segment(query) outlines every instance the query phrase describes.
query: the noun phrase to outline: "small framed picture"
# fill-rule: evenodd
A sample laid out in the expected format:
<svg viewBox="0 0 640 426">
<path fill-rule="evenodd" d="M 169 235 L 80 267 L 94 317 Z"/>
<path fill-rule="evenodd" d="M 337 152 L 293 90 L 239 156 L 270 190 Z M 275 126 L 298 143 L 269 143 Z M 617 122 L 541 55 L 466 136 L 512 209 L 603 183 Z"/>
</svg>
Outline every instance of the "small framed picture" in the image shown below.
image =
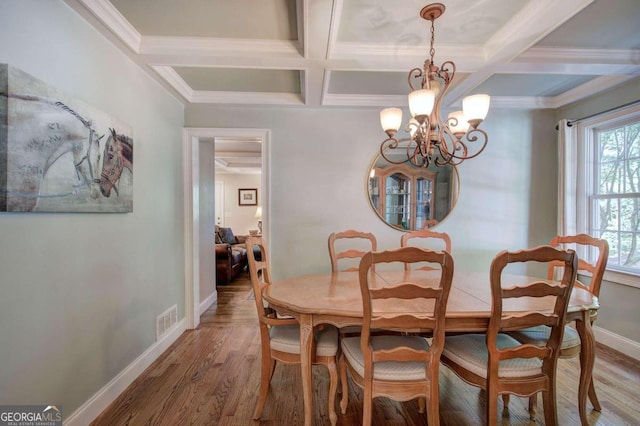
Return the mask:
<svg viewBox="0 0 640 426">
<path fill-rule="evenodd" d="M 257 206 L 257 189 L 244 189 L 239 189 L 238 194 L 239 206 Z"/>
</svg>

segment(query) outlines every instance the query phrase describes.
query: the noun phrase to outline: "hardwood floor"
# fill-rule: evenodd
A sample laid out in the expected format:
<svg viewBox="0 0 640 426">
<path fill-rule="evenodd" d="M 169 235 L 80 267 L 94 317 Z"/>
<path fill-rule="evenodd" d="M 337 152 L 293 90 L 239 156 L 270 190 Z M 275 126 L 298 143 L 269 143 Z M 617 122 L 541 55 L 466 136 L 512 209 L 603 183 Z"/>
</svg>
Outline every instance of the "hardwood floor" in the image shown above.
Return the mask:
<svg viewBox="0 0 640 426">
<path fill-rule="evenodd" d="M 252 421 L 259 386 L 260 346 L 255 305 L 250 293 L 250 283 L 245 273 L 232 283 L 218 288 L 218 303 L 202 315 L 199 328 L 186 332 L 91 424 L 96 426 L 109 425 L 285 425 L 290 426 L 303 424 L 303 407 L 299 366 L 277 364 L 261 421 Z M 601 413 L 588 410 L 590 425 L 637 425 L 640 421 L 640 368 L 637 361 L 598 344 L 594 377 L 598 395 L 603 409 Z M 441 425 L 484 425 L 484 396 L 481 391 L 463 382 L 443 366 L 440 372 L 441 401 L 440 406 Z M 558 361 L 557 407 L 560 425 L 580 425 L 577 411 L 577 383 L 580 362 L 575 358 Z M 418 413 L 416 401 L 401 403 L 378 397 L 374 402 L 373 425 L 426 425 L 426 417 Z M 313 366 L 314 394 L 314 425 L 330 425 L 327 406 L 328 374 L 323 366 Z M 502 412 L 502 425 L 536 425 L 528 419 L 527 400 L 512 396 L 509 410 Z M 361 391 L 350 382 L 347 414 L 338 414 L 338 425 L 361 425 Z M 538 397 L 538 424 L 544 424 L 541 401 Z"/>
</svg>

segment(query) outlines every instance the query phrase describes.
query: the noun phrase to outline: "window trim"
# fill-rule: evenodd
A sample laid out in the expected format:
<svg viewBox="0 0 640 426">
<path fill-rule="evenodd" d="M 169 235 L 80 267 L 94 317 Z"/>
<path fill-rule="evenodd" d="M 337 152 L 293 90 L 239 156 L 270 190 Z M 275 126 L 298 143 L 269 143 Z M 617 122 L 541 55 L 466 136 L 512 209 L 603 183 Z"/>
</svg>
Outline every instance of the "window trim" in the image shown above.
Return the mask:
<svg viewBox="0 0 640 426">
<path fill-rule="evenodd" d="M 577 169 L 576 202 L 576 228 L 579 233 L 587 233 L 591 222 L 591 209 L 589 205 L 594 186 L 595 172 L 595 154 L 594 135 L 597 130 L 631 121 L 640 121 L 640 102 L 578 121 L 577 126 L 577 156 L 575 165 Z M 640 288 L 640 272 L 618 270 L 617 268 L 607 266 L 602 280 L 638 288 Z M 587 168 L 591 169 L 591 173 L 586 173 Z"/>
</svg>

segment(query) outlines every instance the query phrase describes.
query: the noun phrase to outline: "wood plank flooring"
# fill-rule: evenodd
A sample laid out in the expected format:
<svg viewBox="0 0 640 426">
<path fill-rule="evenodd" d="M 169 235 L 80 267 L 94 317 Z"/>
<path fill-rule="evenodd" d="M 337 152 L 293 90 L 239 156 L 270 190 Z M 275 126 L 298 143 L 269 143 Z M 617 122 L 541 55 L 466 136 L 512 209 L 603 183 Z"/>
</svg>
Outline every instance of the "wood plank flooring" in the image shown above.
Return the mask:
<svg viewBox="0 0 640 426">
<path fill-rule="evenodd" d="M 219 287 L 218 302 L 202 315 L 199 328 L 186 332 L 94 421 L 91 425 L 246 425 L 291 426 L 303 424 L 303 406 L 299 366 L 277 364 L 262 418 L 258 421 L 252 421 L 259 386 L 260 350 L 255 304 L 250 295 L 250 283 L 245 273 L 232 283 Z M 588 409 L 590 425 L 640 425 L 640 368 L 637 361 L 598 344 L 595 371 L 596 388 L 603 410 L 599 413 Z M 481 391 L 463 382 L 443 366 L 440 375 L 441 396 L 440 413 L 442 425 L 484 425 L 485 399 Z M 580 425 L 577 409 L 577 383 L 580 362 L 576 358 L 560 360 L 558 366 L 558 412 L 560 425 Z M 373 425 L 426 425 L 426 418 L 418 413 L 416 401 L 401 403 L 378 397 L 374 402 Z M 314 394 L 314 425 L 329 425 L 327 401 L 328 377 L 325 367 L 313 366 Z M 526 400 L 512 395 L 509 411 L 503 410 L 502 425 L 536 425 L 528 417 Z M 362 392 L 350 382 L 349 405 L 346 415 L 338 414 L 338 425 L 361 425 Z M 541 401 L 538 397 L 538 424 L 544 424 Z"/>
</svg>

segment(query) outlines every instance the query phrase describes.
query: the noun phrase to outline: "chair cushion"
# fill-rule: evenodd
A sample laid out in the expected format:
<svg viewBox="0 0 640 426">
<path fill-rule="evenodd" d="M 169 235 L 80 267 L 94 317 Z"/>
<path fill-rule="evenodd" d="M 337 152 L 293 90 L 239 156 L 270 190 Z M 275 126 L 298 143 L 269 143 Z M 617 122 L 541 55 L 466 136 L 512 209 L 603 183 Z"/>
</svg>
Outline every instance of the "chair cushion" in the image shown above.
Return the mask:
<svg viewBox="0 0 640 426">
<path fill-rule="evenodd" d="M 527 343 L 539 346 L 545 345 L 550 336 L 551 328 L 547 326 L 543 325 L 509 332 L 510 336 L 523 343 Z M 580 346 L 581 342 L 578 332 L 572 327 L 565 326 L 563 337 L 561 345 L 561 350 Z"/>
<path fill-rule="evenodd" d="M 486 335 L 482 334 L 465 334 L 467 335 L 449 336 L 445 337 L 445 343 L 442 355 L 469 371 L 484 378 L 487 378 L 488 353 L 486 342 Z M 499 362 L 499 377 L 521 377 L 539 374 L 541 373 L 542 361 L 538 358 L 516 358 L 514 359 L 504 360 Z M 503 349 L 511 347 L 520 346 L 518 341 L 506 334 L 498 334 L 497 345 L 498 349 Z"/>
<path fill-rule="evenodd" d="M 296 354 L 300 354 L 300 329 L 299 325 L 294 324 L 290 325 L 272 326 L 270 330 L 270 344 L 272 349 L 287 353 Z M 338 330 L 333 326 L 325 325 L 322 330 L 314 330 L 316 345 L 316 355 L 321 356 L 336 356 L 338 347 Z"/>
<path fill-rule="evenodd" d="M 375 380 L 412 381 L 425 379 L 426 369 L 425 363 L 413 361 L 411 362 L 389 361 L 374 363 L 374 369 L 373 376 Z M 408 336 L 391 335 L 387 336 L 373 336 L 369 339 L 374 350 L 387 349 L 400 346 L 404 346 L 419 350 L 429 350 L 429 343 L 425 338 L 417 336 Z M 341 347 L 344 355 L 349 363 L 360 376 L 364 377 L 364 359 L 360 344 L 360 337 L 347 337 L 342 339 Z"/>
</svg>

